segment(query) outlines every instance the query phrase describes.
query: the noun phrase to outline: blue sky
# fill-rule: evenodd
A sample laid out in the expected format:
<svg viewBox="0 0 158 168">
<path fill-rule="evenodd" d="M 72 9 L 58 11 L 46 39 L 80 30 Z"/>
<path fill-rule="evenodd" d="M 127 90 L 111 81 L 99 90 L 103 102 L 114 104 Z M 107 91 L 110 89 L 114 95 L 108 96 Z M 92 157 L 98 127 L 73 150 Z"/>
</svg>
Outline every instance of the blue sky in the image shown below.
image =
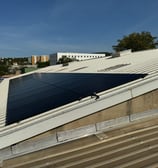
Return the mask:
<svg viewBox="0 0 158 168">
<path fill-rule="evenodd" d="M 53 53 L 58 51 L 71 52 L 86 52 L 107 51 L 112 52 L 112 46 L 117 44 L 117 40 L 122 38 L 123 36 L 134 32 L 149 31 L 154 36 L 158 36 L 158 0 L 0 0 L 0 57 L 14 57 L 27 56 Z"/>
</svg>

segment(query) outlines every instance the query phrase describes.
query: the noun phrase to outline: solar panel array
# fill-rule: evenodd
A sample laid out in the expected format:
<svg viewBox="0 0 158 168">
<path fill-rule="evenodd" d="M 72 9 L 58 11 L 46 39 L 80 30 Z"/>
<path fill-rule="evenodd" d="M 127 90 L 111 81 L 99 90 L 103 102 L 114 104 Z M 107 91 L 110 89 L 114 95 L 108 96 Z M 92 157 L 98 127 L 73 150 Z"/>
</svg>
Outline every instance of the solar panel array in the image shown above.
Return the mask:
<svg viewBox="0 0 158 168">
<path fill-rule="evenodd" d="M 94 93 L 98 93 L 109 89 L 126 83 L 146 76 L 145 74 L 103 74 L 95 73 L 97 74 L 87 73 L 36 73 L 13 79 L 10 80 L 8 98 L 7 108 L 6 125 L 14 123 L 45 112 L 52 109 L 62 106 L 75 101 L 79 101 L 83 98 L 94 95 Z"/>
</svg>

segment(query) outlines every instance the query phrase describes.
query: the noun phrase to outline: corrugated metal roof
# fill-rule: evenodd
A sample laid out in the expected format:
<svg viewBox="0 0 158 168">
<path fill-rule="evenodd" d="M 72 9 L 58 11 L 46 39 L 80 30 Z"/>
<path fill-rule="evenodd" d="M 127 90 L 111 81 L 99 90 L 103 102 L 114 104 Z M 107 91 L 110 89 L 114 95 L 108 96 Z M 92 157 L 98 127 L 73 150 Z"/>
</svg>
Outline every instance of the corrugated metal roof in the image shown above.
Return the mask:
<svg viewBox="0 0 158 168">
<path fill-rule="evenodd" d="M 150 50 L 138 52 L 135 52 L 127 54 L 124 56 L 117 57 L 113 58 L 112 56 L 110 57 L 101 58 L 88 60 L 86 61 L 75 62 L 69 63 L 70 64 L 66 67 L 61 66 L 63 65 L 58 65 L 52 66 L 39 70 L 41 72 L 67 72 L 72 72 L 76 73 L 80 72 L 85 73 L 110 73 L 114 72 L 115 73 L 148 73 L 148 74 L 152 73 L 157 72 L 158 68 L 158 49 L 153 49 L 155 50 Z"/>
</svg>

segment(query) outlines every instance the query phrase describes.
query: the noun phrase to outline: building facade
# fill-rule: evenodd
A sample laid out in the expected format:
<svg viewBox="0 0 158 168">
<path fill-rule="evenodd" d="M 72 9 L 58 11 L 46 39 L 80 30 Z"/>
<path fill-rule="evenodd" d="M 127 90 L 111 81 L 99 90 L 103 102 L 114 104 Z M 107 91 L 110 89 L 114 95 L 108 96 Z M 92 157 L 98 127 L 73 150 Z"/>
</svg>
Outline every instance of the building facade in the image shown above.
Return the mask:
<svg viewBox="0 0 158 168">
<path fill-rule="evenodd" d="M 107 56 L 105 54 L 101 54 L 89 53 L 72 53 L 68 52 L 70 53 L 66 52 L 56 52 L 58 53 L 50 54 L 50 65 L 55 65 L 58 61 L 60 58 L 65 57 L 75 60 L 80 61 L 91 59 L 100 58 Z"/>
<path fill-rule="evenodd" d="M 31 61 L 32 65 L 38 64 L 36 63 L 38 62 L 48 62 L 49 60 L 49 55 L 32 55 L 31 57 Z"/>
</svg>

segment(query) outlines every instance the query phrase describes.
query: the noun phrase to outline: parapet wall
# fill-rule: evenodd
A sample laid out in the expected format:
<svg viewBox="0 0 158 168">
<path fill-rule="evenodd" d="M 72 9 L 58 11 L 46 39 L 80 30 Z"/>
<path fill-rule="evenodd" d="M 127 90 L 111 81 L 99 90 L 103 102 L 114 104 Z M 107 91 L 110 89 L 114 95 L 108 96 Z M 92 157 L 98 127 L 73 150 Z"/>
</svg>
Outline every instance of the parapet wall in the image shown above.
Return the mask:
<svg viewBox="0 0 158 168">
<path fill-rule="evenodd" d="M 130 116 L 133 114 L 137 114 L 138 117 L 138 114 L 143 112 L 158 109 L 158 89 L 155 90 L 150 92 L 134 98 L 127 101 L 111 107 L 100 111 L 88 116 L 77 120 L 69 123 L 57 128 L 56 129 L 57 133 L 59 131 L 66 131 L 72 129 L 74 129 L 80 127 L 97 123 L 114 119 L 126 116 Z"/>
</svg>

